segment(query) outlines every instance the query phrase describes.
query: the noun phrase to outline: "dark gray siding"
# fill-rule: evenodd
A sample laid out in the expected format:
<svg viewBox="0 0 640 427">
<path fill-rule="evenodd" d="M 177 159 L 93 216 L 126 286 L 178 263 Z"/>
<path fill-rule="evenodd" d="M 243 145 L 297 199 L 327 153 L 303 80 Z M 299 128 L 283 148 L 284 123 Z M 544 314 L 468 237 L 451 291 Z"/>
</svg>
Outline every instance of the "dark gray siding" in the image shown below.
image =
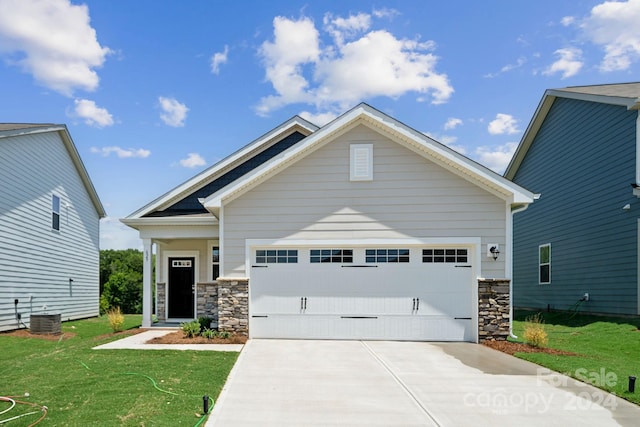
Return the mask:
<svg viewBox="0 0 640 427">
<path fill-rule="evenodd" d="M 205 198 L 227 185 L 294 145 L 306 136 L 299 132 L 295 132 L 280 141 L 223 175 L 179 201 L 164 211 L 156 212 L 146 216 L 170 216 L 203 213 L 208 212 L 197 199 L 201 198 Z"/>
<path fill-rule="evenodd" d="M 522 307 L 570 309 L 586 291 L 590 294 L 590 301 L 580 306 L 580 311 L 606 313 L 637 314 L 637 221 L 640 214 L 640 202 L 632 194 L 631 184 L 635 179 L 635 126 L 637 113 L 623 107 L 561 98 L 557 98 L 514 178 L 514 182 L 543 196 L 525 211 L 514 215 L 514 306 Z M 551 243 L 551 284 L 538 285 L 538 245 Z M 631 209 L 627 212 L 621 208 L 629 202 Z"/>
</svg>

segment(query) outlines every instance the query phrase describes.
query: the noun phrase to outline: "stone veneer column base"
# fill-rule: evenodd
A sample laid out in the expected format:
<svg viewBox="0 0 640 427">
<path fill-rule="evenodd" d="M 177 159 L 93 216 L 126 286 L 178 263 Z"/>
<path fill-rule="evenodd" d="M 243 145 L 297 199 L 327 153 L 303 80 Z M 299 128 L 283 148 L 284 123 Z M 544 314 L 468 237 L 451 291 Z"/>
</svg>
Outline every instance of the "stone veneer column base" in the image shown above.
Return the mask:
<svg viewBox="0 0 640 427">
<path fill-rule="evenodd" d="M 218 288 L 218 331 L 226 331 L 241 335 L 248 335 L 248 279 L 244 278 L 217 278 Z"/>
<path fill-rule="evenodd" d="M 156 315 L 159 321 L 166 321 L 166 297 L 165 293 L 166 285 L 165 283 L 156 283 L 156 311 L 157 309 Z"/>
<path fill-rule="evenodd" d="M 510 279 L 478 279 L 478 332 L 479 342 L 488 341 L 505 341 L 509 335 L 510 327 Z"/>
<path fill-rule="evenodd" d="M 208 317 L 212 319 L 212 328 L 216 328 L 218 324 L 218 282 L 201 282 L 197 284 L 197 300 L 196 304 L 197 308 L 197 312 L 196 317 Z"/>
</svg>

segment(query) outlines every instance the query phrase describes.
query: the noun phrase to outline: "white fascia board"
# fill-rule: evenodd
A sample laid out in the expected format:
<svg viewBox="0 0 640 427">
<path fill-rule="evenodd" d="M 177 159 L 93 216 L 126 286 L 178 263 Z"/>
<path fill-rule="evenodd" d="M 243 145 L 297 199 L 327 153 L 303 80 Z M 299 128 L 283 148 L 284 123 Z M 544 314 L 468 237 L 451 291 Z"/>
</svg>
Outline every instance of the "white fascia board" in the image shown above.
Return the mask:
<svg viewBox="0 0 640 427">
<path fill-rule="evenodd" d="M 129 215 L 127 218 L 139 218 L 149 213 L 166 207 L 175 202 L 179 196 L 185 196 L 191 191 L 209 181 L 215 176 L 232 169 L 238 161 L 244 158 L 253 151 L 264 145 L 280 135 L 296 128 L 300 128 L 306 130 L 311 134 L 316 131 L 318 127 L 298 116 L 294 117 L 263 135 L 195 176 L 187 181 L 154 200 L 148 204 Z"/>
<path fill-rule="evenodd" d="M 479 184 L 487 187 L 497 189 L 503 199 L 509 199 L 514 203 L 532 203 L 534 196 L 531 192 L 504 178 L 498 174 L 439 143 L 425 135 L 407 126 L 366 104 L 360 104 L 328 124 L 307 138 L 299 144 L 289 149 L 247 174 L 243 178 L 232 183 L 206 198 L 203 203 L 204 207 L 215 215 L 222 205 L 223 201 L 231 200 L 236 195 L 241 194 L 245 190 L 260 182 L 290 162 L 300 158 L 303 153 L 311 151 L 330 139 L 340 131 L 361 119 L 373 126 L 381 128 L 388 133 L 397 135 L 399 140 L 418 149 L 413 151 L 429 153 L 430 157 L 440 160 L 444 164 L 456 165 L 451 170 L 462 176 L 466 175 Z"/>
<path fill-rule="evenodd" d="M 202 225 L 205 226 L 218 225 L 218 219 L 212 216 L 210 217 L 186 217 L 175 216 L 171 217 L 160 217 L 138 218 L 121 218 L 120 221 L 124 224 L 135 229 L 146 226 L 198 226 Z"/>
<path fill-rule="evenodd" d="M 52 124 L 42 124 L 44 125 L 32 126 L 27 126 L 27 127 L 11 129 L 11 130 L 0 131 L 0 138 L 43 133 L 61 131 L 65 130 L 66 132 L 66 127 L 64 125 Z"/>
<path fill-rule="evenodd" d="M 380 245 L 385 246 L 436 246 L 451 247 L 463 245 L 481 245 L 481 237 L 439 237 L 437 238 L 399 238 L 383 239 L 377 238 L 355 239 L 253 239 L 246 239 L 246 248 L 275 246 L 284 247 L 317 247 L 321 248 L 340 247 L 346 245 L 356 247 L 360 247 Z"/>
<path fill-rule="evenodd" d="M 561 90 L 562 89 L 551 89 L 546 91 L 552 96 L 599 103 L 623 106 L 627 107 L 627 109 L 633 109 L 638 103 L 638 98 L 605 95 L 601 95 L 581 93 Z"/>
</svg>

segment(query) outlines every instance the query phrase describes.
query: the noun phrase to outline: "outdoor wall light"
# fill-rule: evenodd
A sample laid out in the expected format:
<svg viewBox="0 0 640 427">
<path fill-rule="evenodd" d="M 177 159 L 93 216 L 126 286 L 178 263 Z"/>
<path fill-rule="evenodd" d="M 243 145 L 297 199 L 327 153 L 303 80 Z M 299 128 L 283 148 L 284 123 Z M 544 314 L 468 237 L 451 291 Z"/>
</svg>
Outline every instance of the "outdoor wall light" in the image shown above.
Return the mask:
<svg viewBox="0 0 640 427">
<path fill-rule="evenodd" d="M 489 253 L 490 251 L 492 258 L 493 256 L 494 261 L 497 260 L 498 257 L 500 253 L 499 249 L 497 245 L 496 245 L 489 247 Z"/>
</svg>

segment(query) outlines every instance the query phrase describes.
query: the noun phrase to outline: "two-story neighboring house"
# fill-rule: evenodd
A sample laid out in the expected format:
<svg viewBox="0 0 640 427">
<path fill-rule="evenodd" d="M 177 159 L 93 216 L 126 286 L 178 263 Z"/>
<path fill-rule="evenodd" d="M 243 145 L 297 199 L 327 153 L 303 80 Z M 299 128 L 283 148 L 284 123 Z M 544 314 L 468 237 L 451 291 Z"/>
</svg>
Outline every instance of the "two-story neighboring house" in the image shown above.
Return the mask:
<svg viewBox="0 0 640 427">
<path fill-rule="evenodd" d="M 640 198 L 640 82 L 563 88 L 546 91 L 504 176 L 508 179 L 541 195 L 540 199 L 514 218 L 514 306 L 543 309 L 577 310 L 597 313 L 640 314 L 639 236 Z"/>
<path fill-rule="evenodd" d="M 0 124 L 0 330 L 10 330 L 29 325 L 30 314 L 60 314 L 62 320 L 91 317 L 99 315 L 99 219 L 105 216 L 105 211 L 76 149 L 66 126 L 50 124 Z"/>
</svg>

